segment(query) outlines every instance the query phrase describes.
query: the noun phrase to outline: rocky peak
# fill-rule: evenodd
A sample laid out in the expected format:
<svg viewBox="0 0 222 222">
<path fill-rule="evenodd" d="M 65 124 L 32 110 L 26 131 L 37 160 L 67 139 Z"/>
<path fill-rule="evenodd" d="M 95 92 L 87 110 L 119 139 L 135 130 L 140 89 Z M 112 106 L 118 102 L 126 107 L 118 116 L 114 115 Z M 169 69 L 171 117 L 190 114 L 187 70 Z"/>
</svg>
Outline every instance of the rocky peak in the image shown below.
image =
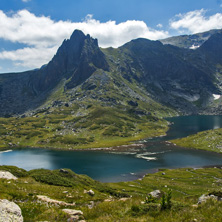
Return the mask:
<svg viewBox="0 0 222 222">
<path fill-rule="evenodd" d="M 35 81 L 34 88 L 38 91 L 44 91 L 53 88 L 60 80 L 64 78 L 68 78 L 72 77 L 72 79 L 68 86 L 70 88 L 80 83 L 85 80 L 94 72 L 97 67 L 104 70 L 108 70 L 108 65 L 105 58 L 105 55 L 103 54 L 98 46 L 98 40 L 92 38 L 88 35 L 84 35 L 83 31 L 75 30 L 71 36 L 69 40 L 64 40 L 62 44 L 59 48 L 56 54 L 46 67 L 41 70 L 39 76 L 38 81 Z"/>
</svg>

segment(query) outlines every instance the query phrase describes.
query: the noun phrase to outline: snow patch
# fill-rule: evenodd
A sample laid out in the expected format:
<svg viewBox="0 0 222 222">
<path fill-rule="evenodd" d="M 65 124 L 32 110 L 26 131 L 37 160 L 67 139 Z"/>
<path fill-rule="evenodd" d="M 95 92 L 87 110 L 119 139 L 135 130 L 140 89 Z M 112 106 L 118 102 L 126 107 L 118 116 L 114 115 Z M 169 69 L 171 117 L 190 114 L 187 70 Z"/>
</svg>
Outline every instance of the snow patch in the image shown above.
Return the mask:
<svg viewBox="0 0 222 222">
<path fill-rule="evenodd" d="M 189 49 L 193 49 L 194 50 L 200 47 L 200 45 L 194 45 L 194 44 L 190 47 L 189 48 Z"/>
<path fill-rule="evenodd" d="M 221 96 L 222 95 L 213 94 L 214 100 L 216 100 L 220 98 Z"/>
</svg>

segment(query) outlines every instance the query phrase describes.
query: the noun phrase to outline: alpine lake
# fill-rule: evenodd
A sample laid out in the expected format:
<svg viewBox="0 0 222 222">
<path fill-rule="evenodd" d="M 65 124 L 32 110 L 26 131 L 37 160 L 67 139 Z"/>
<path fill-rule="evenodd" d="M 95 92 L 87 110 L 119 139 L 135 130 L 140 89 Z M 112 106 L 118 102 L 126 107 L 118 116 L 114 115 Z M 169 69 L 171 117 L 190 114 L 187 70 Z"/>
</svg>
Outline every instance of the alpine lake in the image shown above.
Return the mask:
<svg viewBox="0 0 222 222">
<path fill-rule="evenodd" d="M 116 152 L 112 150 L 74 151 L 49 150 L 45 149 L 29 149 L 11 150 L 0 152 L 0 165 L 14 165 L 27 170 L 42 168 L 49 169 L 53 169 L 68 168 L 79 174 L 85 174 L 97 180 L 104 182 L 113 182 L 134 180 L 146 174 L 155 172 L 161 168 L 180 168 L 187 167 L 198 168 L 208 166 L 222 165 L 222 154 L 193 149 L 189 149 L 178 147 L 168 141 L 173 139 L 180 138 L 205 130 L 221 128 L 222 126 L 222 116 L 184 116 L 169 118 L 167 120 L 172 123 L 166 136 L 149 139 L 137 142 L 140 143 L 144 143 L 145 147 L 131 147 L 123 151 Z"/>
</svg>

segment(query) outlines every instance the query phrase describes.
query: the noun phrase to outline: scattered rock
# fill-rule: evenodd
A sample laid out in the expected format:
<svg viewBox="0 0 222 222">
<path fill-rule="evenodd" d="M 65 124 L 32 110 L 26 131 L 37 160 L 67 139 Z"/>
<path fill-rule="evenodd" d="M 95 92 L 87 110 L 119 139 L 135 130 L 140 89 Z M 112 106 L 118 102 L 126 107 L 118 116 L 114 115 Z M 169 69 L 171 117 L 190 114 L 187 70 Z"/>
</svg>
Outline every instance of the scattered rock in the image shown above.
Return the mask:
<svg viewBox="0 0 222 222">
<path fill-rule="evenodd" d="M 83 212 L 81 210 L 69 209 L 63 209 L 62 211 L 68 214 L 73 216 L 78 215 L 83 215 Z"/>
<path fill-rule="evenodd" d="M 86 193 L 90 195 L 90 196 L 94 196 L 95 194 L 93 190 L 88 190 L 90 191 L 84 190 L 84 193 Z"/>
<path fill-rule="evenodd" d="M 7 201 L 9 200 L 3 199 L 5 200 L 0 200 L 0 221 L 3 222 L 23 222 L 23 218 L 20 207 L 16 204 L 13 202 Z"/>
<path fill-rule="evenodd" d="M 214 195 L 209 195 L 203 194 L 203 195 L 199 197 L 198 202 L 198 204 L 200 204 L 207 201 L 207 200 L 211 199 L 215 200 L 219 200 L 219 197 L 218 197 Z M 220 199 L 221 201 L 221 198 Z"/>
<path fill-rule="evenodd" d="M 5 179 L 11 180 L 9 179 L 17 180 L 18 178 L 14 176 L 14 175 L 7 171 L 0 171 L 0 178 Z"/>
<path fill-rule="evenodd" d="M 120 198 L 119 201 L 126 201 L 130 198 Z"/>
<path fill-rule="evenodd" d="M 83 212 L 79 210 L 69 209 L 63 209 L 62 211 L 68 214 L 69 216 L 70 214 L 70 218 L 66 221 L 68 222 L 72 222 L 81 221 L 83 220 L 79 218 L 82 217 L 83 217 Z"/>
<path fill-rule="evenodd" d="M 90 204 L 88 204 L 88 208 L 91 209 L 93 208 L 95 204 L 94 201 L 90 201 Z"/>
<path fill-rule="evenodd" d="M 130 100 L 129 102 L 128 100 L 128 104 L 132 106 L 137 107 L 138 105 L 139 104 L 135 101 Z"/>
<path fill-rule="evenodd" d="M 58 170 L 62 173 L 68 173 L 68 171 L 64 169 L 63 169 Z"/>
<path fill-rule="evenodd" d="M 162 174 L 163 175 L 165 175 L 164 171 Z"/>
<path fill-rule="evenodd" d="M 105 199 L 104 202 L 110 202 L 114 200 L 111 199 Z"/>
<path fill-rule="evenodd" d="M 63 201 L 60 201 L 52 199 L 46 196 L 41 195 L 37 195 L 37 198 L 42 201 L 48 203 L 57 205 L 68 206 L 75 206 L 75 203 L 69 204 L 71 203 L 67 203 Z"/>
<path fill-rule="evenodd" d="M 162 196 L 163 194 L 164 193 L 159 190 L 155 190 L 149 193 L 149 195 L 150 195 L 154 198 L 160 199 Z"/>
</svg>

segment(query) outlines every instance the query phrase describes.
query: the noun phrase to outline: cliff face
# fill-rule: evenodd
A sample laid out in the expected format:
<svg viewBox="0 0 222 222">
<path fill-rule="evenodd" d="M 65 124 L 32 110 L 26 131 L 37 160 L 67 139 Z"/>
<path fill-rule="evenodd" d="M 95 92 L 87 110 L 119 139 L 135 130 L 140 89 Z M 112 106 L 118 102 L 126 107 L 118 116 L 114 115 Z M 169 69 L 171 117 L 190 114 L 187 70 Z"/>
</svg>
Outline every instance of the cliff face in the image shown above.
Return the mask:
<svg viewBox="0 0 222 222">
<path fill-rule="evenodd" d="M 94 99 L 99 102 L 107 102 L 108 106 L 114 106 L 118 103 L 124 103 L 124 98 L 131 104 L 138 104 L 138 101 L 149 103 L 154 100 L 163 105 L 186 114 L 194 114 L 207 112 L 216 113 L 220 113 L 222 109 L 218 103 L 215 106 L 213 94 L 222 94 L 222 34 L 219 32 L 214 33 L 196 50 L 181 48 L 171 45 L 164 45 L 159 41 L 152 41 L 145 39 L 137 39 L 130 42 L 117 49 L 110 48 L 106 49 L 99 49 L 97 40 L 92 38 L 88 35 L 84 35 L 81 31 L 75 30 L 70 39 L 64 41 L 51 61 L 41 69 L 17 74 L 4 74 L 0 76 L 0 116 L 19 114 L 39 108 L 43 104 L 45 104 L 58 86 L 62 83 L 62 91 L 71 95 L 73 102 L 76 99 L 75 92 L 80 85 L 81 87 L 81 92 L 85 100 L 90 99 Z M 54 98 L 54 100 L 62 99 L 60 98 Z M 140 91 L 135 90 L 137 87 Z"/>
<path fill-rule="evenodd" d="M 99 48 L 97 40 L 92 38 L 89 35 L 85 36 L 81 31 L 75 30 L 70 39 L 64 41 L 51 61 L 45 66 L 39 70 L 26 72 L 17 74 L 2 74 L 0 77 L 0 115 L 2 116 L 6 115 L 21 114 L 28 110 L 32 110 L 37 108 L 44 103 L 51 92 L 63 79 L 70 81 L 66 84 L 66 88 L 71 88 L 80 84 L 90 77 L 96 69 L 108 70 L 109 68 L 104 55 Z"/>
</svg>

